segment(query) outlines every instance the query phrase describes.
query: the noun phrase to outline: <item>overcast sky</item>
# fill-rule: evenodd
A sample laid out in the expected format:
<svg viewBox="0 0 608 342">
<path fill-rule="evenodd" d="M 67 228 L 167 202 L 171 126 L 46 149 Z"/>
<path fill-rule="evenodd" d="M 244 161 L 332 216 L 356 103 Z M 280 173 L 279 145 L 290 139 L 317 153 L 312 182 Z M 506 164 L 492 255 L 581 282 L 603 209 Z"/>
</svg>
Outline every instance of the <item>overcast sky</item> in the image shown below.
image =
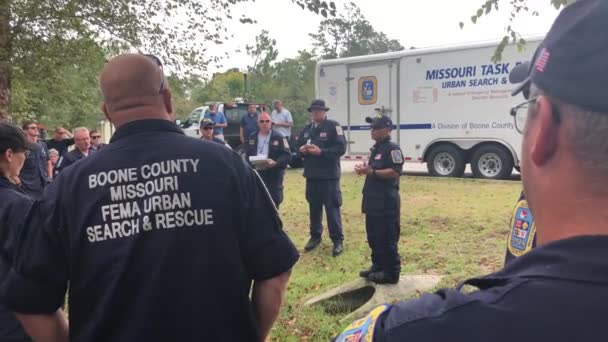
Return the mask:
<svg viewBox="0 0 608 342">
<path fill-rule="evenodd" d="M 419 48 L 488 40 L 499 40 L 504 34 L 510 12 L 509 1 L 503 0 L 503 7 L 497 12 L 493 12 L 475 25 L 471 23 L 470 18 L 484 1 L 478 0 L 352 0 L 377 31 L 385 32 L 389 38 L 398 39 L 404 47 L 414 46 Z M 313 49 L 309 33 L 315 33 L 322 17 L 301 9 L 289 0 L 254 0 L 256 1 L 237 5 L 233 8 L 234 18 L 239 18 L 243 13 L 259 22 L 253 25 L 246 25 L 238 23 L 225 23 L 234 34 L 234 38 L 215 49 L 218 56 L 227 50 L 231 51 L 230 57 L 224 60 L 221 70 L 212 66 L 209 71 L 213 72 L 235 67 L 243 70 L 251 63 L 245 52 L 245 45 L 251 44 L 262 29 L 268 30 L 272 38 L 276 39 L 280 59 L 296 56 L 299 49 Z M 534 18 L 531 14 L 521 15 L 514 24 L 514 28 L 524 36 L 544 35 L 559 12 L 550 5 L 549 0 L 528 0 L 531 9 L 539 12 L 540 16 Z M 337 9 L 341 9 L 346 0 L 336 0 Z M 464 30 L 459 28 L 459 21 L 465 22 Z M 239 48 L 242 53 L 234 53 Z"/>
</svg>

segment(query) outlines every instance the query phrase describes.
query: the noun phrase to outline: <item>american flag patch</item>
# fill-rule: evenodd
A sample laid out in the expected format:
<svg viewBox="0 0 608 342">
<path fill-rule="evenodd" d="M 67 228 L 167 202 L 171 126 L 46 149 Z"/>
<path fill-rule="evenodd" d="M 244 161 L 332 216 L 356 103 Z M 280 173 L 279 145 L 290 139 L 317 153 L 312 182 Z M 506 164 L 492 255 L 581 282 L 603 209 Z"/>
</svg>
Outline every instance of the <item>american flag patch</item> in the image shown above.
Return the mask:
<svg viewBox="0 0 608 342">
<path fill-rule="evenodd" d="M 541 73 L 544 72 L 550 56 L 550 52 L 545 48 L 544 47 L 536 61 L 535 66 L 536 70 Z"/>
</svg>

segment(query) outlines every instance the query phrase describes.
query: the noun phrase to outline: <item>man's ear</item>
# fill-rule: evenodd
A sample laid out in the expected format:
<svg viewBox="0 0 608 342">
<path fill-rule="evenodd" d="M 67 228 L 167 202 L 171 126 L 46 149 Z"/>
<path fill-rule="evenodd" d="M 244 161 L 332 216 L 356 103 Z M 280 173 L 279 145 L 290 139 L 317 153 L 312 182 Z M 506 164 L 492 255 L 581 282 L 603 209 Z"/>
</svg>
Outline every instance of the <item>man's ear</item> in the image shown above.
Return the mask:
<svg viewBox="0 0 608 342">
<path fill-rule="evenodd" d="M 164 105 L 167 112 L 168 113 L 169 113 L 171 118 L 175 117 L 174 116 L 173 109 L 172 96 L 171 92 L 168 88 L 164 88 L 162 93 Z"/>
<path fill-rule="evenodd" d="M 532 144 L 531 153 L 531 160 L 538 166 L 544 166 L 553 156 L 558 148 L 558 138 L 559 124 L 554 120 L 553 115 L 554 108 L 555 108 L 546 96 L 539 96 L 536 102 L 536 112 L 534 120 L 535 124 L 531 125 L 528 140 Z"/>
<path fill-rule="evenodd" d="M 13 157 L 13 153 L 11 149 L 7 149 L 2 155 L 3 158 L 9 163 L 11 162 Z"/>
</svg>

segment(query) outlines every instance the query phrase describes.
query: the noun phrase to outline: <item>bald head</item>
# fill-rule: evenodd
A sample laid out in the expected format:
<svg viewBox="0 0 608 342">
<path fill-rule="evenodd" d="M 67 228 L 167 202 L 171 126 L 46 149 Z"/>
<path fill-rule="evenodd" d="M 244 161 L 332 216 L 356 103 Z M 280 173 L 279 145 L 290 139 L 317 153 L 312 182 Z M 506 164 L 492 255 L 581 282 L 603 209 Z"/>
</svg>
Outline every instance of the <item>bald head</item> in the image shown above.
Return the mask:
<svg viewBox="0 0 608 342">
<path fill-rule="evenodd" d="M 271 119 L 270 115 L 266 112 L 263 112 L 259 114 L 258 119 L 258 126 L 261 134 L 268 134 L 270 131 L 272 127 Z"/>
<path fill-rule="evenodd" d="M 103 109 L 109 120 L 118 126 L 128 122 L 144 119 L 172 119 L 172 110 L 169 91 L 165 86 L 164 75 L 160 66 L 152 59 L 140 54 L 124 54 L 114 58 L 105 65 L 100 77 L 100 85 L 104 102 Z"/>
</svg>

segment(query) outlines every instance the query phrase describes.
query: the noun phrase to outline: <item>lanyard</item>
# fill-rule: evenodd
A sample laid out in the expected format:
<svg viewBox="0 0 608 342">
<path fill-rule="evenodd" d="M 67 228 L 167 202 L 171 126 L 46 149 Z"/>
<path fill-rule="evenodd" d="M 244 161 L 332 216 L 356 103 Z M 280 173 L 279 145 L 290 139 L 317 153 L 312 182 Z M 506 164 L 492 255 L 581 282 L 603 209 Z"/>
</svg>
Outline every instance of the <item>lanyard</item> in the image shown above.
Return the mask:
<svg viewBox="0 0 608 342">
<path fill-rule="evenodd" d="M 258 143 L 258 155 L 261 155 L 264 149 L 264 146 L 267 146 L 268 141 L 270 137 L 270 135 L 269 133 L 264 141 L 260 146 Z M 258 137 L 259 139 L 259 136 Z"/>
</svg>

